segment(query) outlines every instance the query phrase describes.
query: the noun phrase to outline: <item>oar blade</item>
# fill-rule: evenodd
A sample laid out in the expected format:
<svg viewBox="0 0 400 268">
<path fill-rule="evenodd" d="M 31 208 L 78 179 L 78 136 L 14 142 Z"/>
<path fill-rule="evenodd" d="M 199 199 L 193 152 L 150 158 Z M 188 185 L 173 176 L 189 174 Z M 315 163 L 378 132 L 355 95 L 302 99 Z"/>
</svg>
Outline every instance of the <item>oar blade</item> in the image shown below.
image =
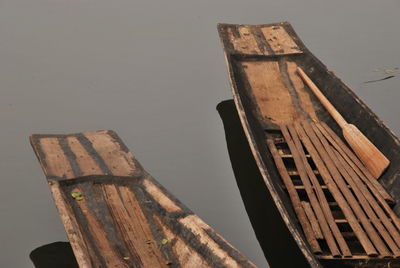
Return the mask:
<svg viewBox="0 0 400 268">
<path fill-rule="evenodd" d="M 390 162 L 366 136 L 355 126 L 351 124 L 347 124 L 342 128 L 344 137 L 350 146 L 356 154 L 368 169 L 377 180 L 385 170 L 389 166 Z"/>
</svg>

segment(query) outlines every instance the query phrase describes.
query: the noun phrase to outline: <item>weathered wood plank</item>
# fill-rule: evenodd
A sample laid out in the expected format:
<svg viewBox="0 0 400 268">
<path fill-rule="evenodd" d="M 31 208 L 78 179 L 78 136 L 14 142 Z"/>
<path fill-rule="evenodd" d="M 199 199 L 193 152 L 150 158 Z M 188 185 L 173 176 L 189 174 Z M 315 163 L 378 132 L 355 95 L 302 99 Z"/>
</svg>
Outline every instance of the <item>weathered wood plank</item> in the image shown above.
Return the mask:
<svg viewBox="0 0 400 268">
<path fill-rule="evenodd" d="M 352 192 L 357 199 L 356 203 L 350 203 L 353 207 L 359 204 L 366 214 L 368 220 L 369 217 L 371 223 L 374 225 L 380 236 L 384 239 L 386 243 L 395 255 L 397 257 L 399 253 L 399 249 L 381 222 L 378 218 L 371 206 L 371 204 L 374 208 L 378 208 L 380 206 L 373 206 L 376 204 L 376 200 L 370 195 L 368 190 L 363 187 L 363 183 L 357 176 L 353 170 L 348 167 L 338 153 L 328 143 L 328 142 L 322 134 L 314 124 L 310 124 L 314 132 L 319 139 L 323 146 L 323 147 L 336 166 L 343 179 L 352 187 Z M 379 243 L 376 247 L 379 250 L 388 256 L 390 256 L 390 254 L 385 246 L 379 246 L 384 244 L 383 240 L 380 245 Z M 381 218 L 382 222 L 386 220 L 385 218 Z"/>
<path fill-rule="evenodd" d="M 307 130 L 303 129 L 303 125 L 299 124 L 295 124 L 296 130 L 300 138 L 305 146 L 312 157 L 315 163 L 331 193 L 340 207 L 347 219 L 355 234 L 356 234 L 366 253 L 371 256 L 377 256 L 378 254 L 374 247 L 369 238 L 359 223 L 358 219 L 344 196 L 344 192 L 349 196 L 348 192 L 344 189 L 348 187 L 343 187 L 343 183 L 339 180 L 337 175 L 336 177 L 341 185 L 337 185 L 336 182 L 331 174 L 331 170 L 327 166 L 328 162 L 331 168 L 333 166 L 326 156 L 323 151 L 324 159 L 319 154 L 319 150 L 322 146 L 318 141 L 316 137 L 314 136 L 309 137 L 308 134 L 313 135 Z M 360 209 L 357 209 L 358 213 L 361 214 Z"/>
<path fill-rule="evenodd" d="M 58 210 L 80 267 L 257 267 L 227 242 L 197 216 L 183 205 L 152 178 L 140 165 L 115 133 L 111 131 L 99 131 L 65 135 L 34 135 L 30 137 L 31 143 L 47 178 Z"/>
<path fill-rule="evenodd" d="M 314 254 L 321 254 L 322 252 L 319 244 L 314 233 L 310 223 L 301 204 L 301 202 L 297 192 L 289 176 L 282 160 L 276 148 L 274 143 L 271 139 L 267 139 L 267 144 L 270 150 L 276 165 L 279 173 L 287 189 L 295 211 L 299 220 L 300 224 L 303 228 L 304 234 Z"/>
<path fill-rule="evenodd" d="M 281 74 L 281 70 L 278 61 L 257 62 L 249 61 L 245 61 L 241 63 L 244 69 L 244 72 L 251 88 L 257 105 L 263 117 L 268 119 L 277 124 L 282 124 L 289 123 L 301 116 L 292 106 L 292 102 L 289 90 Z"/>
<path fill-rule="evenodd" d="M 278 55 L 281 54 L 285 54 L 300 53 L 302 52 L 295 42 L 288 34 L 285 29 L 281 26 L 275 26 L 262 27 L 261 30 L 270 46 L 274 52 L 274 53 Z"/>
<path fill-rule="evenodd" d="M 301 179 L 305 188 L 307 195 L 319 221 L 324 237 L 333 256 L 341 256 L 340 252 L 333 237 L 333 236 L 321 207 L 313 188 L 313 186 L 317 189 L 318 185 L 312 185 L 307 173 L 306 169 L 294 143 L 292 139 L 286 126 L 282 124 L 281 129 L 282 133 L 291 151 L 294 158 L 295 163 Z M 347 252 L 344 254 L 351 254 L 347 247 Z M 311 213 L 307 213 L 307 210 L 305 209 L 306 214 L 308 215 Z M 312 227 L 313 225 L 312 221 L 311 223 Z"/>
<path fill-rule="evenodd" d="M 304 185 L 308 191 L 308 195 L 315 211 L 318 211 L 317 215 L 319 215 L 318 219 L 324 231 L 324 235 L 327 240 L 328 246 L 331 244 L 330 248 L 335 248 L 335 241 L 333 237 L 334 235 L 344 257 L 351 256 L 351 252 L 339 230 L 335 222 L 327 200 L 323 192 L 319 182 L 306 158 L 299 138 L 293 126 L 289 126 L 287 127 L 282 127 L 282 132 L 291 150 L 294 157 L 297 168 L 302 175 L 303 179 Z M 331 249 L 332 255 L 336 253 Z"/>
</svg>

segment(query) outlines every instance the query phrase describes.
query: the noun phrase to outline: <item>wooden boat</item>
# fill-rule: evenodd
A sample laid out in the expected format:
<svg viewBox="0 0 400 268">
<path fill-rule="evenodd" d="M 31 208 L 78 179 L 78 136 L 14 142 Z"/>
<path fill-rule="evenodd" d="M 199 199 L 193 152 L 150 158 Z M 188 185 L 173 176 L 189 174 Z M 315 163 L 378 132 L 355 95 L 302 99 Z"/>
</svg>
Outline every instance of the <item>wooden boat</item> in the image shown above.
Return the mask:
<svg viewBox="0 0 400 268">
<path fill-rule="evenodd" d="M 288 22 L 263 25 L 247 25 L 219 24 L 218 29 L 224 48 L 229 74 L 231 87 L 238 114 L 255 160 L 265 183 L 286 226 L 310 267 L 400 267 L 400 259 L 396 257 L 371 256 L 367 254 L 356 244 L 349 244 L 352 256 L 336 257 L 324 251 L 318 255 L 314 253 L 306 239 L 275 163 L 267 142 L 267 137 L 273 137 L 277 143 L 285 142 L 278 126 L 288 124 L 305 117 L 314 121 L 323 122 L 333 130 L 337 135 L 341 136 L 339 127 L 303 82 L 296 72 L 297 67 L 301 67 L 348 122 L 357 126 L 392 163 L 378 181 L 391 195 L 396 200 L 392 210 L 399 216 L 400 180 L 400 141 L 366 105 L 338 78 L 306 48 Z M 350 237 L 354 235 L 346 219 L 335 219 L 336 224 L 347 230 Z M 293 155 L 282 155 L 290 164 Z M 296 170 L 291 170 L 291 174 L 296 176 Z M 336 207 L 331 207 L 333 213 Z"/>
<path fill-rule="evenodd" d="M 80 267 L 257 267 L 197 216 L 174 197 L 146 172 L 116 134 L 111 131 L 98 131 L 66 135 L 31 135 L 30 140 L 48 181 L 56 205 L 78 263 Z"/>
</svg>

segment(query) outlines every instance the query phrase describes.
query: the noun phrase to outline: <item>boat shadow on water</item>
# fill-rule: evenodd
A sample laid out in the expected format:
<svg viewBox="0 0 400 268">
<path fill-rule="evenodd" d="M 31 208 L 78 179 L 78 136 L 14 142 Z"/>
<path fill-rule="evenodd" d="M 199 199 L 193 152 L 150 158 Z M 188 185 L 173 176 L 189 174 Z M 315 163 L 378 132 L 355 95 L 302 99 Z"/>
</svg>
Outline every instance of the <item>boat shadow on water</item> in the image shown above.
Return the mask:
<svg viewBox="0 0 400 268">
<path fill-rule="evenodd" d="M 36 268 L 79 268 L 69 242 L 55 242 L 48 244 L 44 245 L 37 248 L 32 251 L 29 256 L 31 260 Z"/>
<path fill-rule="evenodd" d="M 218 104 L 216 108 L 222 120 L 224 127 L 228 151 L 235 178 L 248 215 L 251 223 L 261 247 L 268 262 L 271 267 L 310 267 L 307 263 L 282 219 L 270 195 L 256 164 L 243 129 L 233 100 L 225 100 Z"/>
</svg>

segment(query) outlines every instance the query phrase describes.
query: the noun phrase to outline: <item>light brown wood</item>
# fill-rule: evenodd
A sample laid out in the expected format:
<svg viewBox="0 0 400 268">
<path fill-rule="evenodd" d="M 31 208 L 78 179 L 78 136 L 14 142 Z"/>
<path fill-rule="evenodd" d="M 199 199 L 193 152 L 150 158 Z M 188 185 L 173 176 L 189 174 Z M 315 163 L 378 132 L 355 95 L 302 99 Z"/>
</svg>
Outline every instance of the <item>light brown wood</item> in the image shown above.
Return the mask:
<svg viewBox="0 0 400 268">
<path fill-rule="evenodd" d="M 300 53 L 302 52 L 294 41 L 288 34 L 284 28 L 280 26 L 268 26 L 270 27 L 265 27 L 261 28 L 262 33 L 263 33 L 266 40 L 269 44 L 275 54 L 279 55 L 280 54 L 285 54 Z"/>
<path fill-rule="evenodd" d="M 368 235 L 371 241 L 375 247 L 378 251 L 380 255 L 387 256 L 391 255 L 380 236 L 372 225 L 359 203 L 353 194 L 349 189 L 341 174 L 337 165 L 332 157 L 334 156 L 326 145 L 324 140 L 320 140 L 318 136 L 314 131 L 311 125 L 307 122 L 303 120 L 302 125 L 304 129 L 310 138 L 325 164 L 328 170 L 339 189 L 345 198 L 347 202 L 351 207 L 354 213 L 360 221 L 365 231 Z M 353 189 L 354 191 L 357 189 Z M 340 202 L 336 200 L 338 203 Z"/>
<path fill-rule="evenodd" d="M 268 51 L 262 52 L 261 52 L 257 44 L 257 42 L 254 36 L 251 31 L 250 27 L 243 26 L 239 26 L 237 29 L 237 33 L 240 35 L 236 37 L 231 28 L 228 29 L 228 33 L 230 40 L 231 43 L 236 51 L 245 54 L 251 54 L 268 55 Z"/>
<path fill-rule="evenodd" d="M 366 253 L 370 256 L 377 256 L 378 254 L 374 247 L 369 238 L 360 224 L 352 209 L 349 205 L 342 192 L 344 188 L 349 188 L 341 186 L 340 191 L 338 186 L 333 178 L 326 164 L 326 160 L 327 158 L 325 154 L 324 160 L 319 154 L 319 149 L 323 146 L 318 141 L 316 137 L 311 138 L 306 133 L 310 134 L 308 130 L 306 131 L 301 124 L 297 123 L 295 125 L 297 132 L 305 147 L 306 147 L 318 169 L 319 170 L 324 181 L 333 196 L 347 219 L 349 224 L 358 238 Z"/>
<path fill-rule="evenodd" d="M 279 173 L 285 185 L 293 205 L 294 210 L 304 231 L 304 234 L 314 254 L 321 254 L 322 252 L 318 242 L 314 234 L 313 230 L 301 204 L 300 199 L 291 179 L 288 174 L 283 162 L 276 148 L 274 143 L 271 139 L 267 139 L 267 144 L 273 157 Z"/>
<path fill-rule="evenodd" d="M 278 61 L 259 62 L 249 61 L 245 61 L 241 63 L 244 68 L 245 74 L 254 95 L 255 101 L 262 116 L 276 124 L 287 124 L 292 122 L 300 116 L 299 112 L 293 107 L 291 97 L 287 86 L 283 79 Z"/>
<path fill-rule="evenodd" d="M 316 216 L 315 216 L 314 212 L 311 207 L 310 203 L 305 201 L 301 201 L 302 206 L 314 232 L 316 238 L 319 239 L 324 239 L 324 237 L 319 223 Z"/>
<path fill-rule="evenodd" d="M 297 94 L 300 107 L 307 115 L 309 117 L 313 120 L 318 121 L 318 117 L 316 113 L 316 110 L 315 105 L 312 101 L 312 96 L 311 95 L 312 93 L 307 90 L 306 89 L 302 79 L 299 76 L 297 72 L 297 65 L 295 62 L 287 61 L 287 70 L 290 81 L 294 88 L 296 94 Z"/>
<path fill-rule="evenodd" d="M 382 224 L 381 220 L 386 223 L 387 219 L 386 215 L 382 214 L 383 218 L 379 219 L 375 212 L 377 208 L 380 209 L 372 195 L 371 196 L 369 192 L 357 175 L 347 164 L 337 151 L 334 150 L 328 143 L 328 142 L 323 135 L 315 125 L 311 124 L 312 127 L 315 133 L 324 147 L 329 156 L 335 164 L 342 177 L 352 188 L 353 192 L 358 199 L 356 202 L 360 204 L 363 209 L 371 222 L 390 248 L 395 256 L 399 256 L 400 252 L 398 247 L 391 236 Z M 375 246 L 382 252 L 380 253 L 385 252 L 386 256 L 391 256 L 387 251 L 386 247 L 382 247 L 383 242 Z M 397 235 L 397 237 L 400 237 L 398 233 L 394 231 L 393 235 Z M 349 203 L 354 207 L 355 203 Z M 389 226 L 392 223 L 387 222 Z M 374 209 L 371 207 L 372 205 Z"/>
<path fill-rule="evenodd" d="M 341 154 L 339 150 L 335 151 L 335 152 L 342 165 L 353 178 L 358 178 L 357 186 L 360 188 L 375 212 L 378 214 L 378 220 L 382 221 L 385 226 L 392 236 L 397 245 L 400 246 L 400 235 L 398 229 L 394 226 L 392 221 L 388 217 L 383 210 L 381 206 L 379 206 L 378 202 L 382 204 L 383 202 L 386 206 L 386 208 L 383 206 L 387 211 L 389 215 L 392 214 L 395 216 L 395 220 L 398 220 L 398 218 L 394 213 L 388 206 L 386 202 L 378 192 L 372 191 L 376 188 L 369 186 L 369 191 L 367 187 L 371 180 L 364 180 L 360 174 L 355 171 L 356 167 L 351 165 L 348 158 L 346 160 L 347 154 Z M 331 131 L 327 126 L 323 127 L 319 124 L 315 124 L 315 127 L 324 135 L 328 134 L 329 135 L 325 128 L 327 128 Z M 326 136 L 331 143 L 331 141 L 335 142 L 336 141 L 331 139 L 330 140 L 331 136 Z M 341 147 L 336 147 L 341 150 Z M 332 146 L 336 148 L 335 144 Z M 378 183 L 375 179 L 374 182 Z"/>
<path fill-rule="evenodd" d="M 359 180 L 357 176 L 351 168 L 345 161 L 337 151 L 334 151 L 338 160 L 344 169 L 341 169 L 341 172 L 346 178 L 351 177 L 350 181 L 353 180 L 353 182 L 349 182 L 355 190 L 352 190 L 355 192 L 360 203 L 370 219 L 393 253 L 395 257 L 400 256 L 400 251 L 399 247 L 400 243 L 400 234 L 373 197 L 363 183 Z"/>
<path fill-rule="evenodd" d="M 317 97 L 326 109 L 331 115 L 342 129 L 343 135 L 350 146 L 364 164 L 375 178 L 379 178 L 386 169 L 389 166 L 390 162 L 379 150 L 356 126 L 347 123 L 345 119 L 342 116 L 324 95 L 302 69 L 298 66 L 297 70 L 300 75 L 305 82 Z"/>
<path fill-rule="evenodd" d="M 335 237 L 343 256 L 351 256 L 352 254 L 337 225 L 335 221 L 331 211 L 330 206 L 326 198 L 321 186 L 306 157 L 304 150 L 297 133 L 295 129 L 292 125 L 288 125 L 288 129 L 291 135 L 294 145 L 295 146 L 287 144 L 291 147 L 293 147 L 293 151 L 297 151 L 302 162 L 302 165 L 299 162 L 299 166 L 304 166 L 305 170 L 311 181 L 313 188 L 317 195 L 319 204 L 320 204 L 323 214 L 325 217 L 326 221 L 329 225 L 329 227 Z"/>
<path fill-rule="evenodd" d="M 335 132 L 327 126 L 323 121 L 315 125 L 319 128 L 319 129 L 329 141 L 355 171 L 358 175 L 370 189 L 377 197 L 381 197 L 388 202 L 394 205 L 395 201 L 393 198 L 383 187 L 373 176 L 368 170 L 360 161 L 357 157 L 345 144 Z"/>
<path fill-rule="evenodd" d="M 281 125 L 281 130 L 284 137 L 292 153 L 295 163 L 297 169 L 299 173 L 312 207 L 314 210 L 319 223 L 323 233 L 323 235 L 333 256 L 342 256 L 337 246 L 334 238 L 327 222 L 327 220 L 331 218 L 325 216 L 323 211 L 320 205 L 321 199 L 319 202 L 313 188 L 317 188 L 319 185 L 312 185 L 309 179 L 306 169 L 299 153 L 285 125 Z M 347 255 L 351 255 L 350 250 L 345 245 L 343 254 L 347 256 Z M 312 222 L 312 219 L 309 217 L 312 226 L 315 232 L 315 227 Z M 309 216 L 312 211 L 307 213 L 307 209 L 305 208 L 306 215 Z"/>
<path fill-rule="evenodd" d="M 123 235 L 130 252 L 135 252 L 141 257 L 142 265 L 145 267 L 169 267 L 166 263 L 166 259 L 158 249 L 158 244 L 154 240 L 151 229 L 147 223 L 147 221 L 140 204 L 135 195 L 128 187 L 117 187 L 114 185 L 103 185 L 102 187 L 103 193 L 106 199 L 116 223 L 117 227 Z M 146 241 L 153 241 L 150 243 Z"/>
<path fill-rule="evenodd" d="M 46 170 L 45 168 L 44 171 L 46 175 L 51 174 L 60 177 L 70 178 L 75 177 L 71 167 L 70 163 L 65 155 L 62 150 L 60 146 L 59 142 L 57 138 L 48 138 L 44 138 L 40 140 L 40 144 L 43 151 L 46 161 L 54 164 L 46 166 Z M 45 161 L 42 158 L 41 161 Z"/>
<path fill-rule="evenodd" d="M 368 171 L 351 151 L 347 147 L 335 133 L 325 124 L 317 124 L 317 127 L 320 126 L 319 128 L 321 132 L 325 133 L 325 137 L 329 139 L 331 143 L 338 151 L 351 167 L 355 170 L 357 174 L 369 188 L 386 212 L 390 217 L 393 221 L 398 230 L 400 230 L 400 219 L 393 211 L 387 203 L 387 200 L 394 204 L 394 200 L 378 181 L 374 179 Z"/>
</svg>

